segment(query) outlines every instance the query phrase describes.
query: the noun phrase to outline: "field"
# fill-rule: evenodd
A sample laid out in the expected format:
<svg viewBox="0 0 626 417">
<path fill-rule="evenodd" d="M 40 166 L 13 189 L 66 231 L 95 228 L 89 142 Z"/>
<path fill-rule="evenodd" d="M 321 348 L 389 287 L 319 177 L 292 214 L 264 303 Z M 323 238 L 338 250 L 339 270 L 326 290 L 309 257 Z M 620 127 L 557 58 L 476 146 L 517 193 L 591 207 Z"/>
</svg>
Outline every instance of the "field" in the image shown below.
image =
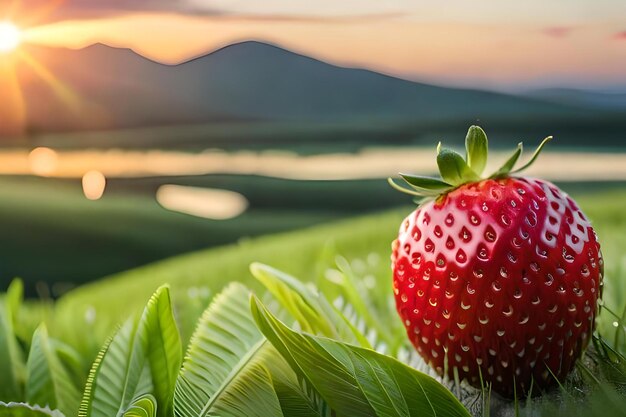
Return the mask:
<svg viewBox="0 0 626 417">
<path fill-rule="evenodd" d="M 100 343 L 122 319 L 140 308 L 159 285 L 169 282 L 181 315 L 188 316 L 182 321 L 185 338 L 189 336 L 194 313 L 199 315 L 204 305 L 230 281 L 241 281 L 258 290 L 259 286 L 252 279 L 247 267 L 253 262 L 261 262 L 274 266 L 306 281 L 316 281 L 323 278 L 326 270 L 335 266 L 335 256 L 345 257 L 363 274 L 375 277 L 381 299 L 376 302 L 384 305 L 390 293 L 389 248 L 401 219 L 410 209 L 410 205 L 394 210 L 277 235 L 244 240 L 234 244 L 184 255 L 111 276 L 99 281 L 79 287 L 62 297 L 54 306 L 34 304 L 31 317 L 25 317 L 25 333 L 34 326 L 39 314 L 52 314 L 47 318 L 53 334 L 71 343 L 88 357 L 94 354 Z M 604 291 L 606 305 L 620 314 L 626 305 L 625 291 L 626 285 L 626 259 L 620 250 L 626 243 L 626 219 L 623 215 L 623 207 L 626 202 L 626 193 L 623 189 L 603 192 L 574 194 L 592 220 L 601 240 L 606 263 L 606 287 Z M 605 314 L 602 328 L 611 332 L 612 317 Z M 85 339 L 81 335 L 86 331 L 98 337 Z M 84 340 L 89 340 L 90 345 L 83 345 Z M 89 320 L 95 313 L 96 321 Z"/>
</svg>

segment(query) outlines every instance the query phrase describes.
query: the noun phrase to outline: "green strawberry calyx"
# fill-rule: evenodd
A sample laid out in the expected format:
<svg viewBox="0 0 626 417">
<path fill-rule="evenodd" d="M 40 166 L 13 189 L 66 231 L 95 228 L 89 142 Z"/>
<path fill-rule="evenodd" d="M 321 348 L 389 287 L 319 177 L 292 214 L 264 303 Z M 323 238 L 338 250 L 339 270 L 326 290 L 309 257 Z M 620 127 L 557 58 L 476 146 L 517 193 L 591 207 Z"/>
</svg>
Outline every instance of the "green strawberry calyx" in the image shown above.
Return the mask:
<svg viewBox="0 0 626 417">
<path fill-rule="evenodd" d="M 396 183 L 393 178 L 388 178 L 389 184 L 398 191 L 420 198 L 420 204 L 426 200 L 431 200 L 448 193 L 464 184 L 478 182 L 484 179 L 495 179 L 504 178 L 527 169 L 535 162 L 545 145 L 551 140 L 552 136 L 546 137 L 537 148 L 528 162 L 519 168 L 514 169 L 522 153 L 523 147 L 521 141 L 513 153 L 498 170 L 486 177 L 482 176 L 484 170 L 486 166 L 488 154 L 488 139 L 483 129 L 478 126 L 471 126 L 468 131 L 465 142 L 466 154 L 465 158 L 458 153 L 450 149 L 442 147 L 441 141 L 437 147 L 437 163 L 441 178 L 414 175 L 401 173 L 399 174 L 409 187 L 402 186 Z"/>
</svg>

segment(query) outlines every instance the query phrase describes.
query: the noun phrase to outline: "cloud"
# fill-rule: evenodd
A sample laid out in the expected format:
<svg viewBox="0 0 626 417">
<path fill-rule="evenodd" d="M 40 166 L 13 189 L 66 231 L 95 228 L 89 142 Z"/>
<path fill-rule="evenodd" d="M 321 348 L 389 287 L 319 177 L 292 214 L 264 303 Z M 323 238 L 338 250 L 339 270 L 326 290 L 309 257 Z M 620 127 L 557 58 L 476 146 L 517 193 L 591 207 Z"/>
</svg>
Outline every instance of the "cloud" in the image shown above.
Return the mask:
<svg viewBox="0 0 626 417">
<path fill-rule="evenodd" d="M 612 37 L 613 39 L 617 40 L 626 41 L 626 30 L 615 33 Z"/>
<path fill-rule="evenodd" d="M 550 26 L 552 27 L 547 27 L 543 29 L 543 33 L 548 36 L 554 38 L 563 38 L 569 35 L 574 29 L 574 27 L 560 26 Z"/>
<path fill-rule="evenodd" d="M 101 18 L 140 12 L 150 12 L 173 13 L 227 19 L 267 21 L 300 21 L 313 22 L 379 20 L 405 16 L 405 12 L 389 7 L 351 8 L 312 8 L 303 3 L 298 7 L 279 8 L 284 5 L 279 1 L 271 7 L 257 7 L 266 4 L 252 0 L 248 3 L 255 3 L 254 7 L 245 6 L 233 7 L 223 0 L 55 0 L 28 0 L 18 3 L 8 11 L 6 6 L 0 6 L 0 17 L 7 14 L 10 19 L 28 26 L 67 20 Z M 362 0 L 353 0 L 354 3 Z"/>
</svg>

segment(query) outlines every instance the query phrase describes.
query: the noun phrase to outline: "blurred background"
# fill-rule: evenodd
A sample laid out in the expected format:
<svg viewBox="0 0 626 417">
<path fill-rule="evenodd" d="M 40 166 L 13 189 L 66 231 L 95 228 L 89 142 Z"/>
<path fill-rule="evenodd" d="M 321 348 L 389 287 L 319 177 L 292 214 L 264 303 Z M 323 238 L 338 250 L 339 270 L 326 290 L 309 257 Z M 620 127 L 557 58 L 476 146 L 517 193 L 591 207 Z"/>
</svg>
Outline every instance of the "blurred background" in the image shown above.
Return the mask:
<svg viewBox="0 0 626 417">
<path fill-rule="evenodd" d="M 583 194 L 610 189 L 621 199 L 626 172 L 626 3 L 619 0 L 495 2 L 486 0 L 437 2 L 352 0 L 334 1 L 112 0 L 98 2 L 83 0 L 4 0 L 0 6 L 0 289 L 16 276 L 24 279 L 28 295 L 54 299 L 80 284 L 161 259 L 204 248 L 245 241 L 250 237 L 301 228 L 411 203 L 410 199 L 390 189 L 384 179 L 400 171 L 428 174 L 435 173 L 435 146 L 438 141 L 461 149 L 468 125 L 481 124 L 489 136 L 495 166 L 520 140 L 533 149 L 548 134 L 556 137 L 531 173 L 553 180 L 569 192 Z"/>
</svg>

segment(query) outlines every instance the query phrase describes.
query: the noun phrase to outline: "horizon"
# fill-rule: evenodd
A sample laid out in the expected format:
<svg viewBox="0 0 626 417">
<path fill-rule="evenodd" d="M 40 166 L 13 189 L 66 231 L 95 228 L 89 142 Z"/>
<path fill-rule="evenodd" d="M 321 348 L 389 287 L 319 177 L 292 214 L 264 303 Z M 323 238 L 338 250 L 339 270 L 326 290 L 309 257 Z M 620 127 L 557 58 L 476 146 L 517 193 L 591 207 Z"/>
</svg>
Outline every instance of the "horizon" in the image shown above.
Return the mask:
<svg viewBox="0 0 626 417">
<path fill-rule="evenodd" d="M 21 1 L 15 0 L 7 6 L 0 6 L 0 20 L 12 21 L 23 30 L 22 42 L 75 49 L 97 43 L 127 48 L 160 63 L 180 63 L 230 44 L 250 40 L 276 44 L 285 49 L 341 66 L 365 68 L 392 76 L 434 84 L 502 91 L 517 91 L 536 88 L 557 87 L 603 90 L 623 89 L 626 85 L 626 74 L 619 69 L 626 67 L 626 28 L 618 17 L 626 14 L 626 5 L 614 0 L 607 0 L 591 5 L 560 0 L 547 5 L 538 0 L 525 3 L 523 7 L 513 4 L 497 5 L 485 0 L 478 0 L 470 6 L 458 0 L 445 7 L 398 0 L 382 4 L 368 0 L 353 0 L 347 5 L 324 0 L 312 8 L 307 2 L 272 0 L 262 4 L 216 1 L 209 4 L 201 0 L 182 0 L 176 3 L 148 0 L 139 3 L 126 0 L 116 0 L 103 4 L 74 0 L 70 2 L 31 0 L 28 7 Z"/>
<path fill-rule="evenodd" d="M 99 46 L 117 50 L 127 50 L 151 62 L 168 67 L 177 67 L 208 56 L 228 48 L 244 44 L 259 44 L 276 48 L 288 53 L 312 59 L 330 65 L 341 68 L 350 69 L 364 70 L 407 81 L 447 88 L 471 89 L 516 95 L 545 90 L 560 89 L 583 92 L 620 95 L 626 93 L 626 82 L 607 86 L 595 86 L 565 85 L 547 83 L 530 86 L 518 85 L 498 88 L 493 86 L 478 86 L 472 83 L 439 82 L 435 79 L 419 78 L 404 74 L 389 73 L 379 69 L 358 64 L 354 65 L 337 63 L 320 57 L 295 50 L 278 43 L 262 39 L 243 39 L 215 47 L 177 61 L 172 62 L 144 54 L 130 46 L 120 46 L 109 44 L 104 41 L 99 41 L 79 46 L 68 46 L 36 44 L 26 46 L 31 46 L 54 49 L 63 49 L 73 51 L 80 51 Z"/>
</svg>

